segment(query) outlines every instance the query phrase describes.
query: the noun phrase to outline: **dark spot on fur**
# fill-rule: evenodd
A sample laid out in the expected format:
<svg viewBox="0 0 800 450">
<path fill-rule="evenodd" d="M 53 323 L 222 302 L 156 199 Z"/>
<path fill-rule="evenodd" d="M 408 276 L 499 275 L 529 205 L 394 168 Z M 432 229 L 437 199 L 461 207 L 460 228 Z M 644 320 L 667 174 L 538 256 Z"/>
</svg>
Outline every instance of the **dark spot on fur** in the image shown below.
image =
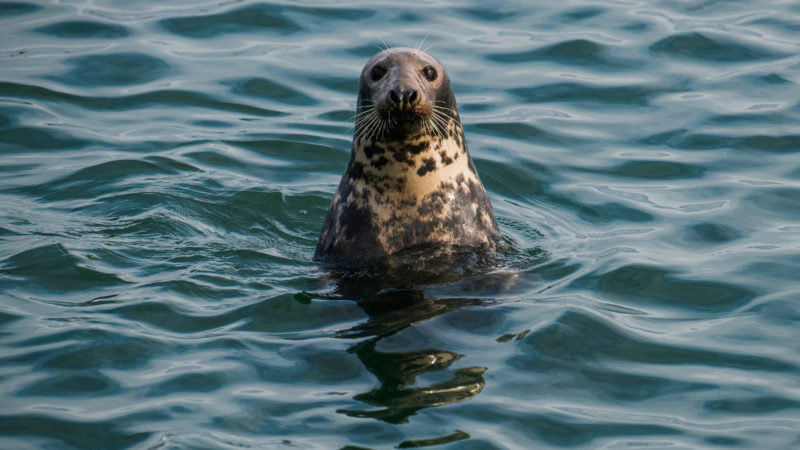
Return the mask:
<svg viewBox="0 0 800 450">
<path fill-rule="evenodd" d="M 436 167 L 435 161 L 431 158 L 426 158 L 422 160 L 423 164 L 419 168 L 416 173 L 420 176 L 424 176 L 427 172 L 434 171 Z"/>
<path fill-rule="evenodd" d="M 454 192 L 457 188 L 458 187 L 456 183 L 454 182 L 444 181 L 439 184 L 439 189 L 443 191 L 443 192 L 450 193 Z"/>
<path fill-rule="evenodd" d="M 447 200 L 447 196 L 443 190 L 438 190 L 426 195 L 417 210 L 420 216 L 440 216 Z"/>
<path fill-rule="evenodd" d="M 468 167 L 472 174 L 473 173 L 477 178 L 477 171 L 472 160 L 470 158 L 468 162 Z"/>
<path fill-rule="evenodd" d="M 442 163 L 446 166 L 451 164 L 455 161 L 451 158 L 450 158 L 445 150 L 443 150 L 439 152 L 439 153 Z"/>
<path fill-rule="evenodd" d="M 364 148 L 364 152 L 365 156 L 369 159 L 376 155 L 382 154 L 385 150 L 381 147 L 373 144 L 374 145 L 369 145 L 365 147 Z"/>
<path fill-rule="evenodd" d="M 347 172 L 350 177 L 354 179 L 358 179 L 362 178 L 364 174 L 363 170 L 364 168 L 362 163 L 354 161 L 352 161 L 348 168 L 348 172 Z"/>
<path fill-rule="evenodd" d="M 398 163 L 408 162 L 408 159 L 405 153 L 400 151 L 394 151 L 392 152 L 392 156 Z"/>
<path fill-rule="evenodd" d="M 335 200 L 328 214 L 315 254 L 315 259 L 328 261 L 347 260 L 354 257 L 358 260 L 365 260 L 379 257 L 385 251 L 378 239 L 379 228 L 375 227 L 374 216 L 368 206 L 368 194 L 365 192 L 358 195 L 351 180 L 344 180 L 338 194 L 338 201 Z"/>
<path fill-rule="evenodd" d="M 415 196 L 410 196 L 405 200 L 401 200 L 400 203 L 401 206 L 412 207 L 416 206 L 417 202 L 417 197 Z"/>
<path fill-rule="evenodd" d="M 459 148 L 463 148 L 462 142 L 464 142 L 463 139 L 463 132 L 459 127 L 453 135 L 454 140 L 455 139 L 456 143 Z"/>
<path fill-rule="evenodd" d="M 382 167 L 388 163 L 388 159 L 385 156 L 381 155 L 377 160 L 373 161 L 371 161 L 370 165 L 378 169 L 382 168 Z"/>
<path fill-rule="evenodd" d="M 414 155 L 418 154 L 428 149 L 429 147 L 430 142 L 426 140 L 414 145 L 407 145 L 405 149 L 408 153 L 410 153 Z"/>
</svg>

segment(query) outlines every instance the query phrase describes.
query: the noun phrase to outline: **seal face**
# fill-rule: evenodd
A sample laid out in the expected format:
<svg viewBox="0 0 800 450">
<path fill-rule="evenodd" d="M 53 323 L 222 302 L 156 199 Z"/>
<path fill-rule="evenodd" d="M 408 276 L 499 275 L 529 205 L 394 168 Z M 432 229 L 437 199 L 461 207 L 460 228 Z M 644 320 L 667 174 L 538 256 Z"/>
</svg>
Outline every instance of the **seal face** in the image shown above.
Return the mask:
<svg viewBox="0 0 800 450">
<path fill-rule="evenodd" d="M 371 262 L 404 249 L 426 244 L 465 247 L 494 246 L 498 233 L 497 223 L 491 206 L 468 152 L 456 103 L 446 71 L 438 61 L 423 51 L 406 48 L 390 48 L 375 55 L 366 64 L 360 77 L 355 130 L 350 159 L 329 210 L 315 253 L 315 260 L 354 264 Z"/>
</svg>

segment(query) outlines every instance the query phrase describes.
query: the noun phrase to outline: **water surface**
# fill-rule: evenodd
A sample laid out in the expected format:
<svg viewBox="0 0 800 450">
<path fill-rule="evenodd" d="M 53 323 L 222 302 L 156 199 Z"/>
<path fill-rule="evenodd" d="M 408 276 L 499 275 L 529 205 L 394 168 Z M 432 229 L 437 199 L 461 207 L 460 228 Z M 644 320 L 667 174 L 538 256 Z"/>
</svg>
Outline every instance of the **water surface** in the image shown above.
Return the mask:
<svg viewBox="0 0 800 450">
<path fill-rule="evenodd" d="M 788 448 L 800 445 L 800 237 L 800 5 L 789 1 L 671 1 L 567 2 L 427 2 L 405 7 L 396 2 L 4 2 L 0 6 L 0 448 L 372 448 L 437 446 L 441 448 Z M 332 290 L 332 276 L 311 260 L 323 219 L 349 155 L 358 74 L 367 59 L 385 45 L 423 45 L 449 69 L 470 149 L 506 238 L 515 242 L 515 254 L 491 272 L 394 289 Z"/>
</svg>

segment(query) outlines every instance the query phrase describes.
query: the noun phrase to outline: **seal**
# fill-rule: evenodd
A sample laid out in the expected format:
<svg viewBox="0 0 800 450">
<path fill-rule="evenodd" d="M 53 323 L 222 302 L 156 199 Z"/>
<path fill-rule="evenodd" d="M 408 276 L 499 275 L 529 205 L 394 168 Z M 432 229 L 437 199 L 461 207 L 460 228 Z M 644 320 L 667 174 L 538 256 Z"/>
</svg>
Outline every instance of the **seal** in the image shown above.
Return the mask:
<svg viewBox="0 0 800 450">
<path fill-rule="evenodd" d="M 439 247 L 494 247 L 498 237 L 498 226 L 490 203 L 468 151 L 458 110 L 447 72 L 439 62 L 424 51 L 407 48 L 389 48 L 378 53 L 367 62 L 361 73 L 351 156 L 327 215 L 315 253 L 315 260 L 352 265 L 370 263 L 405 249 L 427 245 Z"/>
</svg>

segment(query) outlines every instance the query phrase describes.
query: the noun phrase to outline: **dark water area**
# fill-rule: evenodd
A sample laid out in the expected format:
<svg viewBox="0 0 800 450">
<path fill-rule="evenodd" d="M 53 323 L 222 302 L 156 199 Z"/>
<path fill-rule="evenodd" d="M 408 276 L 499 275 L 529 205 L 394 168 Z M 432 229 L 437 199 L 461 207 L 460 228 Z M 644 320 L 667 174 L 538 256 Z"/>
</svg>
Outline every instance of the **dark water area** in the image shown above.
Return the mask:
<svg viewBox="0 0 800 450">
<path fill-rule="evenodd" d="M 794 1 L 423 2 L 111 2 L 2 2 L 0 10 L 0 448 L 556 448 L 797 448 L 800 444 L 800 5 Z M 471 153 L 512 253 L 492 270 L 394 286 L 354 284 L 336 291 L 335 275 L 311 261 L 322 222 L 349 155 L 359 70 L 384 45 L 425 47 L 449 69 Z"/>
</svg>

